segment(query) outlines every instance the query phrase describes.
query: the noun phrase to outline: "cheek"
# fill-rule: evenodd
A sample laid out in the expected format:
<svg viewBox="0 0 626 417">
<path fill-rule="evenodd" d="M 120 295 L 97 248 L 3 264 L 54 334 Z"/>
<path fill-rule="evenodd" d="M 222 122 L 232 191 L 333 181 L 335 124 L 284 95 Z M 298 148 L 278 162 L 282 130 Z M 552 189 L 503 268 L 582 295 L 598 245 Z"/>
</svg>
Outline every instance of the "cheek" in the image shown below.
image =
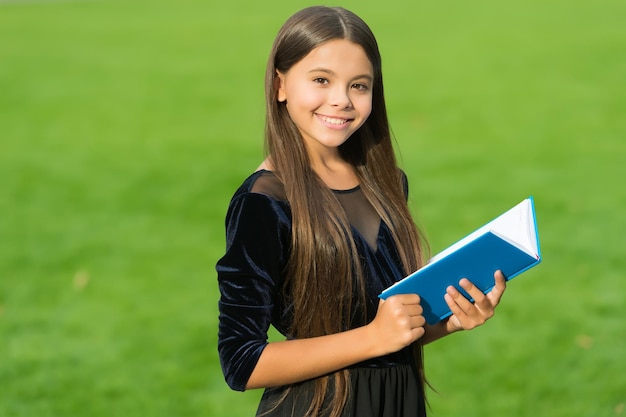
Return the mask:
<svg viewBox="0 0 626 417">
<path fill-rule="evenodd" d="M 371 113 L 372 109 L 372 97 L 370 96 L 368 97 L 361 97 L 357 100 L 353 100 L 353 104 L 360 114 L 364 119 L 367 119 Z"/>
<path fill-rule="evenodd" d="M 318 90 L 314 89 L 306 88 L 298 89 L 292 97 L 292 104 L 293 104 L 300 108 L 312 110 L 320 106 L 324 101 L 324 97 L 322 92 Z"/>
<path fill-rule="evenodd" d="M 323 100 L 318 93 L 310 90 L 302 89 L 298 91 L 292 90 L 292 94 L 287 101 L 287 109 L 292 120 L 298 120 L 302 121 L 306 118 L 310 117 L 323 103 Z"/>
</svg>

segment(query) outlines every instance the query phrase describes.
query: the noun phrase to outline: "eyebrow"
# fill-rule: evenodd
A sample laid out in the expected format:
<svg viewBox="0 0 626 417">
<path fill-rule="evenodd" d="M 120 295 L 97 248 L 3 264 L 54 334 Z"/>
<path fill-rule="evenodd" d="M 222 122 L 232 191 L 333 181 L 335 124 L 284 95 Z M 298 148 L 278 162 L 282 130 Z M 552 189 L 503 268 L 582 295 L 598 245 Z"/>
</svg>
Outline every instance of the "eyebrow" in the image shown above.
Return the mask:
<svg viewBox="0 0 626 417">
<path fill-rule="evenodd" d="M 317 68 L 315 68 L 308 71 L 310 73 L 321 72 L 326 73 L 330 75 L 336 75 L 334 71 L 321 67 Z M 354 80 L 364 78 L 370 81 L 374 80 L 373 79 L 373 76 L 369 74 L 362 74 L 351 78 Z"/>
</svg>

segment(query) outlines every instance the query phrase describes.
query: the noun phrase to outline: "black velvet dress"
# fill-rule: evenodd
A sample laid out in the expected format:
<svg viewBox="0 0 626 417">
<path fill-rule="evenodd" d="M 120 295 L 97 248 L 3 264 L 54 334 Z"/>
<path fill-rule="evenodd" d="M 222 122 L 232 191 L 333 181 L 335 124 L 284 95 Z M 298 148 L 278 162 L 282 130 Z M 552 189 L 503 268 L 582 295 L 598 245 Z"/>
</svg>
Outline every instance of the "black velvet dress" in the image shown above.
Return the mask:
<svg viewBox="0 0 626 417">
<path fill-rule="evenodd" d="M 243 390 L 267 342 L 267 332 L 271 324 L 286 336 L 290 320 L 289 306 L 285 306 L 280 296 L 282 274 L 288 258 L 291 241 L 291 213 L 281 184 L 270 171 L 258 171 L 247 178 L 232 198 L 226 220 L 227 250 L 216 266 L 221 297 L 219 301 L 219 338 L 218 347 L 222 368 L 227 382 L 232 389 Z M 413 363 L 411 349 L 407 348 L 399 352 L 357 364 L 349 368 L 351 379 L 351 395 L 342 416 L 349 417 L 414 417 L 426 415 L 420 379 Z M 388 228 L 364 197 L 360 187 L 334 192 L 348 215 L 367 282 L 368 305 L 366 309 L 368 322 L 375 317 L 379 292 L 404 276 L 396 248 Z M 274 409 L 273 404 L 285 388 L 265 389 L 257 414 L 275 417 L 303 416 L 310 403 L 311 381 L 295 385 L 287 399 Z M 356 327 L 368 323 L 354 323 Z"/>
</svg>

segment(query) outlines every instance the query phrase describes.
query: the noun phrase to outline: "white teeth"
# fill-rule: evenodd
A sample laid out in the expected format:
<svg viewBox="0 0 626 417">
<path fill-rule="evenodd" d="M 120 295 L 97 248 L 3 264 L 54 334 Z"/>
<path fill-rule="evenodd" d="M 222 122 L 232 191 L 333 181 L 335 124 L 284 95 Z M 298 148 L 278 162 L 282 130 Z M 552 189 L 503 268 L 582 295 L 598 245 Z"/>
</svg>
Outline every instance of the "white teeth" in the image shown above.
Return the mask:
<svg viewBox="0 0 626 417">
<path fill-rule="evenodd" d="M 327 117 L 323 117 L 324 116 L 321 117 L 324 122 L 335 125 L 341 125 L 347 123 L 348 120 L 346 119 L 338 119 Z"/>
</svg>

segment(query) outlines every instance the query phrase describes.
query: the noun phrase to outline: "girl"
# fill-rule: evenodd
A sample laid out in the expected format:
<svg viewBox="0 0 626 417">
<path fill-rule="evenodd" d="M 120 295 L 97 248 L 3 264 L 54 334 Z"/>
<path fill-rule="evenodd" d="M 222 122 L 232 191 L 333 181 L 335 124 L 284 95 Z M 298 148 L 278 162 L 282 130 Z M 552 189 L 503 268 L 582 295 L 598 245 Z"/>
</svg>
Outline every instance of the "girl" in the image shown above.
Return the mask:
<svg viewBox="0 0 626 417">
<path fill-rule="evenodd" d="M 398 295 L 379 302 L 377 294 L 422 264 L 423 244 L 407 207 L 407 182 L 394 157 L 384 100 L 381 60 L 376 41 L 368 26 L 354 14 L 342 8 L 312 7 L 296 12 L 281 28 L 274 43 L 266 71 L 266 143 L 268 155 L 257 171 L 245 180 L 232 198 L 227 215 L 227 252 L 217 263 L 220 292 L 219 350 L 222 367 L 229 386 L 236 390 L 266 387 L 257 415 L 269 416 L 380 417 L 425 416 L 422 346 L 454 331 L 473 328 L 491 317 L 505 288 L 504 276 L 496 272 L 494 289 L 486 296 L 465 279 L 460 284 L 476 300 L 472 303 L 451 287 L 445 297 L 454 315 L 434 327 L 425 325 L 418 295 Z M 267 334 L 270 324 L 287 337 L 285 341 L 267 343 Z"/>
</svg>

